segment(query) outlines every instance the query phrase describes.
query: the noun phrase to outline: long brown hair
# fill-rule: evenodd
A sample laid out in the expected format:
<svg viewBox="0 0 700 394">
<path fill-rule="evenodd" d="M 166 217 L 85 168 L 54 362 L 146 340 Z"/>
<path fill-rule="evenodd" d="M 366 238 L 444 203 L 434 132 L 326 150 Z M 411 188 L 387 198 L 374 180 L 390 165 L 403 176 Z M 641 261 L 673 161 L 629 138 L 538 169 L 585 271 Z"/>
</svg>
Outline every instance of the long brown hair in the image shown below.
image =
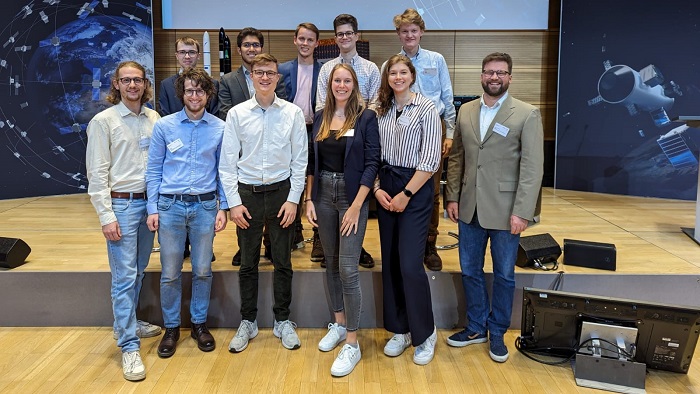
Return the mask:
<svg viewBox="0 0 700 394">
<path fill-rule="evenodd" d="M 120 69 L 126 67 L 131 67 L 140 70 L 143 74 L 145 87 L 144 92 L 141 98 L 141 104 L 144 104 L 149 101 L 153 96 L 153 89 L 150 82 L 147 77 L 145 68 L 140 64 L 134 61 L 124 61 L 118 65 L 111 79 L 110 88 L 110 92 L 106 98 L 106 100 L 112 104 L 118 104 L 121 100 L 121 93 L 114 85 L 119 83 L 118 78 Z"/>
<path fill-rule="evenodd" d="M 392 101 L 394 97 L 394 91 L 389 85 L 388 78 L 391 67 L 398 63 L 403 63 L 407 65 L 412 75 L 412 80 L 409 86 L 412 86 L 416 80 L 416 71 L 410 59 L 403 55 L 393 55 L 387 62 L 381 76 L 381 83 L 378 96 L 378 107 L 376 110 L 378 116 L 383 116 L 388 112 L 392 105 Z"/>
<path fill-rule="evenodd" d="M 329 137 L 331 132 L 330 127 L 336 108 L 336 103 L 335 98 L 332 93 L 332 84 L 334 73 L 342 68 L 350 72 L 353 83 L 353 89 L 345 106 L 345 121 L 343 125 L 336 135 L 336 139 L 340 139 L 348 130 L 354 127 L 357 119 L 361 114 L 365 108 L 364 100 L 359 90 L 358 81 L 356 74 L 352 67 L 344 63 L 339 63 L 332 68 L 329 79 L 327 88 L 325 105 L 323 111 L 322 120 L 319 132 L 316 139 L 318 141 L 322 141 Z"/>
</svg>

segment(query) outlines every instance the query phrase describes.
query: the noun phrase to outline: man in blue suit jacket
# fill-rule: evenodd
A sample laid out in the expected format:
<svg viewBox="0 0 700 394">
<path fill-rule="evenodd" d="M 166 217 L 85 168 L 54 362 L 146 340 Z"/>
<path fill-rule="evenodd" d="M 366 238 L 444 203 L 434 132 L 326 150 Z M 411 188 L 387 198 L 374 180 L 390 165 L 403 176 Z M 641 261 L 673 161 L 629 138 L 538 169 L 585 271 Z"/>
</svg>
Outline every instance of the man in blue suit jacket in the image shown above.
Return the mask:
<svg viewBox="0 0 700 394">
<path fill-rule="evenodd" d="M 186 68 L 191 67 L 196 67 L 200 54 L 200 45 L 198 41 L 191 37 L 182 37 L 176 40 L 176 58 L 180 69 L 178 73 L 162 81 L 160 86 L 158 104 L 159 104 L 158 113 L 163 117 L 182 110 L 184 106 L 181 100 L 177 97 L 175 89 L 175 81 L 181 71 Z M 214 95 L 206 108 L 207 112 L 218 116 L 219 105 L 217 95 Z M 218 81 L 214 80 L 215 86 L 217 92 L 219 87 Z"/>
<path fill-rule="evenodd" d="M 316 102 L 316 95 L 318 75 L 322 64 L 313 58 L 314 49 L 318 46 L 319 30 L 314 24 L 306 22 L 298 25 L 294 35 L 294 43 L 298 50 L 297 58 L 281 64 L 278 69 L 281 78 L 279 83 L 284 86 L 288 101 L 293 103 L 302 109 L 306 121 L 308 137 L 310 141 Z M 311 254 L 311 261 L 324 262 L 323 250 L 321 246 L 317 228 L 314 228 L 313 246 Z M 298 209 L 295 224 L 296 229 L 294 242 L 295 248 L 304 247 L 302 231 L 301 215 L 302 209 Z"/>
</svg>

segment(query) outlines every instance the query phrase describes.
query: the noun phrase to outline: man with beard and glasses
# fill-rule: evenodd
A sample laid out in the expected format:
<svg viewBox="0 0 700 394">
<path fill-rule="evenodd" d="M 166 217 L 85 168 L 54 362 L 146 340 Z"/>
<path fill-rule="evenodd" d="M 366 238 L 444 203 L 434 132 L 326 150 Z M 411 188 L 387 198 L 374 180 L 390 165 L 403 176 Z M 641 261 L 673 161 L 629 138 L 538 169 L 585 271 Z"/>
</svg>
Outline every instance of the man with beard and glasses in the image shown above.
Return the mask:
<svg viewBox="0 0 700 394">
<path fill-rule="evenodd" d="M 447 209 L 450 219 L 459 225 L 459 253 L 463 285 L 466 298 L 468 324 L 465 329 L 449 337 L 447 343 L 452 346 L 460 347 L 489 341 L 489 355 L 495 362 L 505 362 L 509 356 L 503 337 L 510 324 L 515 286 L 514 268 L 518 250 L 520 235 L 530 224 L 539 221 L 539 201 L 543 171 L 543 128 L 539 109 L 510 96 L 508 90 L 512 77 L 512 59 L 508 54 L 495 52 L 485 57 L 482 62 L 481 82 L 484 92 L 481 99 L 462 105 L 458 116 L 453 145 L 448 164 Z M 486 246 L 489 239 L 493 266 L 493 282 L 490 303 L 483 270 Z"/>
</svg>

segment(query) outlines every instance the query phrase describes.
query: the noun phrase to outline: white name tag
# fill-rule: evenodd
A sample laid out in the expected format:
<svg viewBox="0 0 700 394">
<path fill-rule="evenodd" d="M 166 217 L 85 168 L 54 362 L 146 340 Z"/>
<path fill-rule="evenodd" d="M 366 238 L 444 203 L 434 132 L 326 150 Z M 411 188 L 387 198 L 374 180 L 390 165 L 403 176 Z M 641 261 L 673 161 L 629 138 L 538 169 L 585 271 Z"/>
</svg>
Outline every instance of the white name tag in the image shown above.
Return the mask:
<svg viewBox="0 0 700 394">
<path fill-rule="evenodd" d="M 407 126 L 410 124 L 410 118 L 407 116 L 402 114 L 397 120 L 398 125 Z"/>
<path fill-rule="evenodd" d="M 180 139 L 178 137 L 178 139 L 168 144 L 167 147 L 170 152 L 173 153 L 184 146 L 184 145 Z"/>
<path fill-rule="evenodd" d="M 343 136 L 344 137 L 354 137 L 354 129 L 348 129 Z"/>
<path fill-rule="evenodd" d="M 436 76 L 438 72 L 437 69 L 438 68 L 431 67 L 429 68 L 425 68 L 422 72 L 426 75 L 432 76 Z"/>
<path fill-rule="evenodd" d="M 496 123 L 494 126 L 493 131 L 498 134 L 504 137 L 506 137 L 509 131 L 509 128 L 499 123 Z"/>
</svg>

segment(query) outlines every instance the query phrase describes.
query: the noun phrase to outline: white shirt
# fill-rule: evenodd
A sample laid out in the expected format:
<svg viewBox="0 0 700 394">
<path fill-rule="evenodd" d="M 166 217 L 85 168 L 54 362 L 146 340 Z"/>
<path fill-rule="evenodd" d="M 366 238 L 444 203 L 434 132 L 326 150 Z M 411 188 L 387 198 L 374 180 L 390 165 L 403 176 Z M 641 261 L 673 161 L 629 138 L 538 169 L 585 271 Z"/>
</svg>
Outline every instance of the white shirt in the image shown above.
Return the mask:
<svg viewBox="0 0 700 394">
<path fill-rule="evenodd" d="M 304 65 L 298 63 L 297 78 L 297 90 L 293 102 L 302 109 L 306 123 L 309 124 L 313 123 L 314 110 L 311 106 L 311 99 L 313 74 L 314 64 Z"/>
<path fill-rule="evenodd" d="M 378 68 L 376 64 L 363 58 L 357 54 L 351 59 L 350 64 L 357 76 L 359 90 L 369 109 L 375 109 L 381 80 L 381 76 Z M 316 111 L 323 109 L 326 99 L 327 89 L 331 72 L 334 66 L 340 63 L 344 63 L 342 56 L 340 56 L 327 62 L 320 68 L 317 85 L 316 104 Z"/>
<path fill-rule="evenodd" d="M 142 193 L 146 191 L 145 175 L 148 158 L 148 150 L 154 124 L 160 117 L 157 112 L 144 106 L 141 107 L 141 112 L 137 115 L 131 111 L 121 102 L 95 115 L 88 125 L 87 130 L 88 141 L 86 151 L 86 163 L 88 182 L 88 194 L 103 226 L 117 221 L 116 217 L 112 209 L 111 192 Z"/>
<path fill-rule="evenodd" d="M 480 134 L 482 143 L 484 139 L 489 127 L 490 126 L 501 107 L 501 105 L 508 95 L 507 90 L 504 95 L 491 107 L 485 104 L 482 94 L 481 100 L 480 115 Z"/>
<path fill-rule="evenodd" d="M 291 187 L 287 201 L 299 203 L 305 182 L 305 173 L 308 160 L 307 152 L 308 148 L 306 126 L 303 114 L 299 107 L 275 96 L 272 105 L 265 110 L 259 105 L 255 97 L 233 107 L 227 114 L 219 166 L 219 174 L 229 206 L 234 207 L 242 204 L 238 189 L 238 182 L 248 185 L 266 185 L 290 179 Z"/>
</svg>

